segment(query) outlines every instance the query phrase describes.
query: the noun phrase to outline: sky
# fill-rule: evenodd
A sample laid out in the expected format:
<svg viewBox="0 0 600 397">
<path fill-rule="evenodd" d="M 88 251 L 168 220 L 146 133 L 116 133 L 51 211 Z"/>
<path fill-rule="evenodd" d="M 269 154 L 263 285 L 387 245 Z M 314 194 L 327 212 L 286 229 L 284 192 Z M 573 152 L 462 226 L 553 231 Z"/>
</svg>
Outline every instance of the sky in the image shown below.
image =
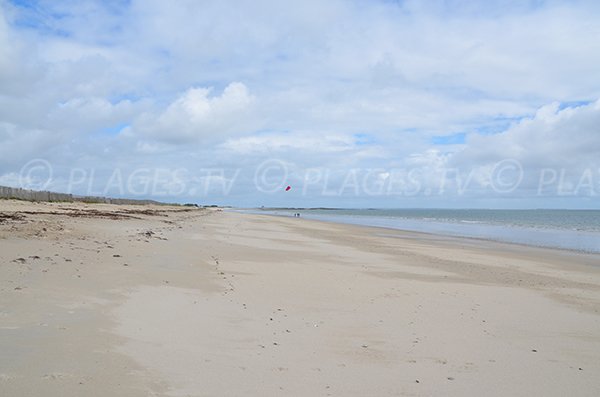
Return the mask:
<svg viewBox="0 0 600 397">
<path fill-rule="evenodd" d="M 482 2 L 454 0 L 261 1 L 159 0 L 0 0 L 0 185 L 92 195 L 252 207 L 263 206 L 305 207 L 600 208 L 600 1 L 491 0 Z"/>
</svg>

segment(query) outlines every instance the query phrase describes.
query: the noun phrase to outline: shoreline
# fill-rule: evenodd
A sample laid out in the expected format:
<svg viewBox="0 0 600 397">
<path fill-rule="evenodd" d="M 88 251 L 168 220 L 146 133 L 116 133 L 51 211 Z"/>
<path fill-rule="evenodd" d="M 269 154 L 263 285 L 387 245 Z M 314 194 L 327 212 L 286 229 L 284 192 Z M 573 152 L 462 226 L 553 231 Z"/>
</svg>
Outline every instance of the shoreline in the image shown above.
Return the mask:
<svg viewBox="0 0 600 397">
<path fill-rule="evenodd" d="M 597 255 L 584 254 L 363 226 L 203 209 L 0 202 L 0 214 L 26 213 L 23 218 L 0 221 L 0 394 L 15 396 L 207 396 L 270 395 L 317 396 L 412 395 L 599 395 L 600 387 L 600 275 Z"/>
<path fill-rule="evenodd" d="M 332 217 L 319 218 L 319 216 L 310 215 L 302 219 L 344 225 L 350 225 L 375 228 L 427 235 L 459 239 L 475 240 L 500 243 L 535 248 L 540 248 L 559 251 L 563 251 L 593 255 L 600 255 L 600 247 L 597 251 L 558 246 L 554 245 L 529 242 L 519 242 L 500 237 L 486 236 L 465 235 L 451 232 L 414 230 L 400 227 L 396 227 L 385 225 L 377 225 L 366 222 L 355 222 L 331 219 Z M 286 214 L 262 213 L 259 211 L 240 209 L 226 209 L 229 211 L 257 215 L 280 217 L 291 217 Z M 548 230 L 539 228 L 528 228 L 517 226 L 504 226 L 500 225 L 484 224 L 484 226 L 497 227 L 507 229 L 513 228 L 522 231 L 530 230 L 533 232 L 543 232 Z M 462 224 L 455 224 L 448 221 L 447 225 L 456 225 L 465 226 Z M 552 232 L 561 233 L 558 229 Z M 592 232 L 583 232 L 589 234 Z M 441 221 L 437 223 L 445 223 Z"/>
</svg>

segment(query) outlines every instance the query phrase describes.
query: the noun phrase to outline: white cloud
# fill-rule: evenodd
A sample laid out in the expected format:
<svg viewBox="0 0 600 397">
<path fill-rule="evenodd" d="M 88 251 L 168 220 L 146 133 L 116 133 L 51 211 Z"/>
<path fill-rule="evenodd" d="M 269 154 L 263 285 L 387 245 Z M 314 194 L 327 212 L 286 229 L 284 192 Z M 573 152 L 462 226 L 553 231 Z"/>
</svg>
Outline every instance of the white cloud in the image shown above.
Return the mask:
<svg viewBox="0 0 600 397">
<path fill-rule="evenodd" d="M 15 124 L 4 122 L 0 122 L 0 170 L 5 169 L 12 171 L 18 171 L 22 165 L 31 159 L 43 157 L 50 152 L 50 148 L 57 144 L 57 139 L 53 137 L 51 131 L 39 129 L 30 129 L 22 128 Z"/>
<path fill-rule="evenodd" d="M 600 100 L 585 105 L 565 108 L 560 110 L 558 102 L 541 107 L 532 118 L 525 119 L 517 123 L 502 133 L 488 136 L 473 134 L 468 138 L 466 148 L 453 156 L 451 163 L 459 165 L 478 164 L 497 161 L 507 158 L 513 158 L 530 167 L 577 167 L 600 166 Z"/>
<path fill-rule="evenodd" d="M 58 128 L 87 132 L 95 132 L 104 127 L 111 127 L 116 124 L 122 123 L 130 118 L 135 110 L 130 100 L 123 100 L 113 104 L 104 98 L 94 97 L 74 97 L 63 103 L 58 104 L 48 115 L 48 121 Z"/>
<path fill-rule="evenodd" d="M 355 149 L 356 139 L 351 136 L 330 133 L 318 134 L 307 132 L 297 132 L 292 134 L 272 134 L 257 136 L 238 138 L 229 140 L 222 145 L 224 149 L 245 155 L 253 154 L 286 153 L 295 151 L 308 152 L 317 152 L 334 153 L 347 152 Z"/>
<path fill-rule="evenodd" d="M 31 158 L 50 158 L 69 166 L 94 163 L 131 168 L 144 164 L 193 167 L 214 164 L 230 169 L 250 167 L 268 157 L 284 156 L 297 167 L 419 167 L 433 181 L 444 167 L 478 170 L 475 180 L 480 186 L 489 183 L 490 163 L 507 157 L 519 160 L 525 168 L 563 167 L 575 172 L 598 162 L 598 102 L 574 108 L 539 107 L 555 102 L 561 104 L 600 99 L 600 40 L 600 7 L 593 1 L 560 2 L 464 1 L 423 2 L 414 0 L 399 2 L 306 1 L 292 4 L 274 1 L 237 2 L 203 1 L 168 2 L 149 0 L 118 3 L 87 0 L 79 2 L 41 1 L 31 8 L 0 0 L 0 174 L 14 173 Z M 463 133 L 467 136 L 466 144 L 434 145 L 432 137 Z M 118 136 L 113 135 L 118 126 L 124 127 Z"/>
<path fill-rule="evenodd" d="M 248 115 L 255 100 L 243 83 L 235 82 L 230 84 L 225 88 L 220 96 L 210 96 L 211 89 L 194 87 L 189 89 L 170 104 L 158 116 L 148 113 L 141 115 L 134 125 L 134 132 L 142 136 L 148 136 L 162 141 L 180 143 L 199 141 L 208 142 L 213 142 L 225 139 L 228 135 L 250 131 L 248 126 L 243 124 L 248 121 Z"/>
<path fill-rule="evenodd" d="M 506 174 L 513 178 L 517 177 L 516 173 L 521 173 L 523 180 L 510 192 L 514 195 L 537 195 L 540 185 L 552 179 L 554 192 L 559 191 L 559 184 L 563 184 L 573 192 L 576 185 L 590 174 L 592 183 L 596 185 L 589 193 L 600 193 L 600 100 L 588 104 L 560 109 L 559 104 L 555 103 L 541 107 L 533 116 L 516 123 L 503 132 L 491 135 L 469 134 L 466 143 L 452 153 L 443 153 L 438 150 L 431 150 L 408 157 L 406 164 L 417 168 L 424 172 L 423 179 L 432 187 L 438 187 L 445 184 L 447 189 L 459 189 L 468 183 L 471 193 L 484 189 L 489 194 L 498 193 L 491 188 L 498 180 L 498 171 L 504 167 Z"/>
</svg>

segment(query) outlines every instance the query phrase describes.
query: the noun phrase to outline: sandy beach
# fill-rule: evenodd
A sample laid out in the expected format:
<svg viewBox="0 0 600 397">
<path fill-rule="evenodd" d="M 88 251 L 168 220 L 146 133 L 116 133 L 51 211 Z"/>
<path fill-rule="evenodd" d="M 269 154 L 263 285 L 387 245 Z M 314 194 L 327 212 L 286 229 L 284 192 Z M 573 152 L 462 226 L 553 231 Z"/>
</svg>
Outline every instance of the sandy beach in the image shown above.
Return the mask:
<svg viewBox="0 0 600 397">
<path fill-rule="evenodd" d="M 0 205 L 0 396 L 419 396 L 438 395 L 467 396 L 600 396 L 600 256 L 391 230 L 187 207 L 92 205 L 77 203 L 35 203 L 1 200 Z"/>
</svg>

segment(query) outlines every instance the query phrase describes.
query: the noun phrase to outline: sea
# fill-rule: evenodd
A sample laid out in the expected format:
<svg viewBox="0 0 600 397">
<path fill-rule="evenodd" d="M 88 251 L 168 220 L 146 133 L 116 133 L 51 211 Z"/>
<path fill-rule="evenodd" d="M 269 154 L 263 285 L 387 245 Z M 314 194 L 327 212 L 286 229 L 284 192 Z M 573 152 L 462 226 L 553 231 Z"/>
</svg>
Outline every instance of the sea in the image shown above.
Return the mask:
<svg viewBox="0 0 600 397">
<path fill-rule="evenodd" d="M 298 212 L 301 218 L 332 222 L 388 228 L 450 236 L 473 238 L 592 253 L 600 253 L 600 210 L 572 210 L 550 209 L 516 210 L 481 209 L 270 209 L 245 210 L 253 213 L 292 217 Z"/>
</svg>

